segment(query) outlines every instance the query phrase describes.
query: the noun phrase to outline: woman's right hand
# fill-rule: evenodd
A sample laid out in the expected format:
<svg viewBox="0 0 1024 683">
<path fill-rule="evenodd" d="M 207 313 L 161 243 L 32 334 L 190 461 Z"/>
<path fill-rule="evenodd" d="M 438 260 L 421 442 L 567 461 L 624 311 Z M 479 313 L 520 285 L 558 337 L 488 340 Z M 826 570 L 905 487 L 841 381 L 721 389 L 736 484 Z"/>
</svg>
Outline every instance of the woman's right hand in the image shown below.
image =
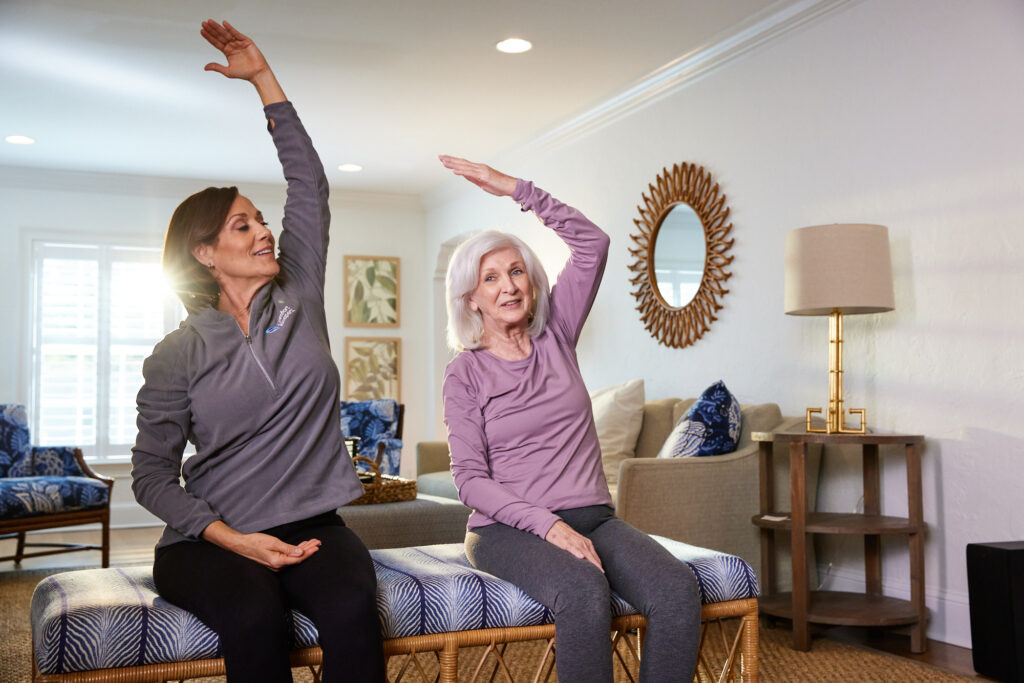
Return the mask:
<svg viewBox="0 0 1024 683">
<path fill-rule="evenodd" d="M 262 533 L 241 534 L 219 520 L 207 526 L 202 535 L 205 540 L 250 559 L 272 570 L 276 571 L 284 567 L 301 563 L 307 559 L 319 549 L 321 542 L 317 539 L 309 539 L 297 545 L 288 544 L 273 536 Z"/>
<path fill-rule="evenodd" d="M 566 522 L 559 520 L 549 529 L 544 539 L 578 558 L 586 560 L 593 564 L 604 573 L 602 564 L 591 541 L 571 528 Z"/>
<path fill-rule="evenodd" d="M 221 23 L 211 20 L 207 20 L 202 23 L 201 35 L 214 47 L 222 52 L 228 61 L 227 67 L 212 61 L 205 66 L 205 70 L 217 72 L 229 78 L 235 78 L 249 81 L 257 88 L 264 105 L 286 100 L 285 95 L 264 56 L 251 39 L 243 34 L 226 21 Z"/>
<path fill-rule="evenodd" d="M 498 196 L 513 196 L 517 185 L 517 179 L 500 172 L 484 164 L 472 162 L 468 160 L 448 155 L 439 155 L 439 159 L 444 166 L 458 175 L 463 177 L 491 194 Z"/>
<path fill-rule="evenodd" d="M 228 62 L 227 66 L 212 62 L 205 65 L 205 70 L 218 72 L 227 77 L 250 80 L 261 72 L 270 69 L 267 61 L 252 40 L 237 30 L 227 21 L 221 23 L 211 20 L 202 21 L 201 35 L 214 47 L 224 54 Z"/>
</svg>

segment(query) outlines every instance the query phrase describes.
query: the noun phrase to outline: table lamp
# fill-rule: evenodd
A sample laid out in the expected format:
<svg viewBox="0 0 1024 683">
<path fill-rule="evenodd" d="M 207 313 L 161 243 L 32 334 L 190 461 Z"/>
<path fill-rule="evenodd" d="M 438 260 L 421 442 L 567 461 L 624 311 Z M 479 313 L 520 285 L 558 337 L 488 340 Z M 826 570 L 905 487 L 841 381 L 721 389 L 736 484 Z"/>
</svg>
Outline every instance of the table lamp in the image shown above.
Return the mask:
<svg viewBox="0 0 1024 683">
<path fill-rule="evenodd" d="M 860 415 L 859 428 L 847 428 L 843 392 L 843 315 L 893 311 L 894 301 L 891 261 L 887 228 L 881 225 L 861 224 L 833 224 L 807 227 L 789 231 L 786 242 L 785 312 L 790 315 L 830 316 L 829 335 L 829 399 L 824 428 L 812 427 L 812 416 L 823 413 L 821 408 L 806 410 L 806 428 L 808 432 L 833 433 L 866 433 L 865 409 L 849 409 L 850 415 Z"/>
</svg>

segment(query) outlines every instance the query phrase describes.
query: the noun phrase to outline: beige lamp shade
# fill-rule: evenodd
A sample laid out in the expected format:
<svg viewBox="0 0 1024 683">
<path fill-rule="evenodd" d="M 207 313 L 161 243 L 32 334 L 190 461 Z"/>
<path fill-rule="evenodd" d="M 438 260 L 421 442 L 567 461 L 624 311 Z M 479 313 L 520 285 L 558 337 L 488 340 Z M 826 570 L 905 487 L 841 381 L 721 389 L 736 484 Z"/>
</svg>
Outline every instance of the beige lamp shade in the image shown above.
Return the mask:
<svg viewBox="0 0 1024 683">
<path fill-rule="evenodd" d="M 830 315 L 834 310 L 844 314 L 861 314 L 894 310 L 894 297 L 888 233 L 886 226 L 867 224 L 832 224 L 806 227 L 790 231 L 786 236 L 785 313 L 793 315 Z"/>
</svg>

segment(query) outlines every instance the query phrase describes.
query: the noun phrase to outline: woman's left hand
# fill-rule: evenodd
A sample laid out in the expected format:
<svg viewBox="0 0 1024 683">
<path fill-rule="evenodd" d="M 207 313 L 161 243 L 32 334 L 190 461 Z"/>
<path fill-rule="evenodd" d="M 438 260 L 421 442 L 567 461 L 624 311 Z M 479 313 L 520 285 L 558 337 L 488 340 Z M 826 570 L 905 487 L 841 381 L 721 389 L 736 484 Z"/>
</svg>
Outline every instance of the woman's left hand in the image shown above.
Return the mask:
<svg viewBox="0 0 1024 683">
<path fill-rule="evenodd" d="M 457 175 L 461 176 L 488 192 L 497 196 L 512 196 L 515 191 L 517 182 L 515 178 L 500 172 L 484 164 L 472 162 L 461 158 L 444 155 L 439 155 L 439 159 L 443 165 L 451 170 Z"/>
</svg>

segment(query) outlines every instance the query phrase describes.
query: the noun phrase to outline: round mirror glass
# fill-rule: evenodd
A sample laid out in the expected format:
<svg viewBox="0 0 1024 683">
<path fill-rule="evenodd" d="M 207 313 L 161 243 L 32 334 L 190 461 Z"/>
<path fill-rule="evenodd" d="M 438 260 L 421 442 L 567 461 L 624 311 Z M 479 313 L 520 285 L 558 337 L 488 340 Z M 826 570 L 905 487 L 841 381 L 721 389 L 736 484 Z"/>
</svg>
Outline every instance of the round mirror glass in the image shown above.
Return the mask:
<svg viewBox="0 0 1024 683">
<path fill-rule="evenodd" d="M 700 218 L 690 206 L 679 202 L 664 214 L 656 235 L 653 268 L 658 293 L 667 305 L 674 308 L 681 308 L 690 302 L 698 292 L 703 278 L 706 254 L 705 231 Z"/>
</svg>

